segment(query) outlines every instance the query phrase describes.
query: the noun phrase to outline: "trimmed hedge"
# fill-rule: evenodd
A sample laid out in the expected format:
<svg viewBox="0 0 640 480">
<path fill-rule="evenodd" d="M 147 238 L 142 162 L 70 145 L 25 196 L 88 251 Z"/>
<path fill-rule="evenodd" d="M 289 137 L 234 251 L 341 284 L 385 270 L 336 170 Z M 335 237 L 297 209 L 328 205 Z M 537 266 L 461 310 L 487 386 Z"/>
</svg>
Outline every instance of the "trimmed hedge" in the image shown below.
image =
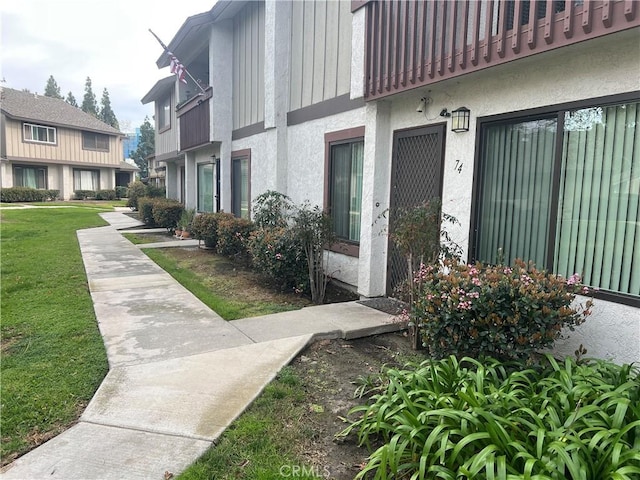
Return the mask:
<svg viewBox="0 0 640 480">
<path fill-rule="evenodd" d="M 115 190 L 116 198 L 119 199 L 128 197 L 128 188 L 124 186 L 116 186 Z"/>
<path fill-rule="evenodd" d="M 59 198 L 59 190 L 50 189 L 52 190 L 37 189 L 26 187 L 9 187 L 0 189 L 0 201 L 5 203 L 28 202 L 42 202 L 55 200 Z"/>
<path fill-rule="evenodd" d="M 96 196 L 96 191 L 92 190 L 74 190 L 74 199 L 77 200 L 85 200 L 91 198 L 95 198 Z"/>
<path fill-rule="evenodd" d="M 218 219 L 218 232 L 217 250 L 220 254 L 245 260 L 248 256 L 248 243 L 250 234 L 255 228 L 254 224 L 249 219 L 237 218 L 230 214 L 227 214 L 223 217 Z"/>
<path fill-rule="evenodd" d="M 228 213 L 218 212 L 216 213 L 204 213 L 196 215 L 192 223 L 190 232 L 195 239 L 204 241 L 205 246 L 214 250 L 217 250 L 218 235 L 218 221 L 227 217 L 232 217 L 234 216 Z"/>
<path fill-rule="evenodd" d="M 108 190 L 104 189 L 106 190 L 100 190 L 96 191 L 96 195 L 95 196 L 96 200 L 115 200 L 116 198 L 116 191 L 114 190 Z"/>
<path fill-rule="evenodd" d="M 136 198 L 137 210 L 139 219 L 149 226 L 155 226 L 155 223 L 153 215 L 153 208 L 155 199 L 147 197 Z"/>
<path fill-rule="evenodd" d="M 154 198 L 152 202 L 152 214 L 154 222 L 158 227 L 163 227 L 170 231 L 174 231 L 184 211 L 184 208 L 181 203 L 175 200 L 158 198 Z"/>
</svg>

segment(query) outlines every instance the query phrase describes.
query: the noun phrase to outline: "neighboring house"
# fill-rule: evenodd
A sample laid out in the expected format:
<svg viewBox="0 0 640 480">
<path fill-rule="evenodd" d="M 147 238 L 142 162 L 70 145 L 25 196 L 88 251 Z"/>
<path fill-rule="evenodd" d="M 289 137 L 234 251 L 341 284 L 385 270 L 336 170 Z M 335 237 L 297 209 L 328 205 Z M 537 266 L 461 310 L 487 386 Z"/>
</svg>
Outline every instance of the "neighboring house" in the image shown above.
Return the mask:
<svg viewBox="0 0 640 480">
<path fill-rule="evenodd" d="M 151 155 L 153 156 L 148 157 L 148 164 L 149 172 L 148 183 L 155 186 L 160 187 L 165 187 L 166 169 L 166 163 L 156 160 L 155 155 Z"/>
<path fill-rule="evenodd" d="M 88 190 L 111 189 L 120 185 L 126 186 L 132 179 L 137 167 L 123 162 L 122 133 L 90 115 L 62 100 L 7 88 L 1 88 L 1 117 L 0 174 L 2 187 L 22 186 L 43 189 L 59 190 L 61 199 L 72 199 L 75 190 Z"/>
<path fill-rule="evenodd" d="M 403 264 L 387 235 L 395 220 L 386 213 L 440 196 L 444 211 L 461 222 L 449 231 L 464 250 L 464 259 L 493 262 L 500 247 L 509 261 L 518 256 L 563 276 L 581 272 L 587 285 L 599 288 L 594 314 L 557 350 L 571 354 L 582 342 L 592 356 L 640 362 L 640 131 L 640 3 L 626 0 L 558 1 L 281 1 L 220 1 L 208 12 L 188 18 L 168 46 L 193 75 L 210 85 L 203 94 L 171 77 L 158 82 L 142 101 L 156 103 L 156 157 L 166 162 L 167 194 L 200 211 L 222 210 L 249 217 L 252 199 L 269 188 L 287 194 L 296 202 L 308 200 L 330 211 L 340 243 L 329 255 L 331 275 L 366 298 L 391 294 L 402 278 Z M 160 68 L 170 65 L 167 54 L 156 61 Z"/>
</svg>

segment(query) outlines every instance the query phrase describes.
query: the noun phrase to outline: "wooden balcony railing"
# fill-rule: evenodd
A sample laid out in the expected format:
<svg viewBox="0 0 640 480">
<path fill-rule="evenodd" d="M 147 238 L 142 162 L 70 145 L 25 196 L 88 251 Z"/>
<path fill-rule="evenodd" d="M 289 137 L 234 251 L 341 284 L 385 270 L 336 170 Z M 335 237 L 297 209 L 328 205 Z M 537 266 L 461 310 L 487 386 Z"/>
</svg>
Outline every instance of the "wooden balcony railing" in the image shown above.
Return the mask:
<svg viewBox="0 0 640 480">
<path fill-rule="evenodd" d="M 571 44 L 640 26 L 640 3 L 636 0 L 469 0 L 436 0 L 422 1 L 402 0 L 352 1 L 352 8 L 366 8 L 366 41 L 365 98 L 374 99 L 436 82 Z"/>
<path fill-rule="evenodd" d="M 192 149 L 202 145 L 210 143 L 210 111 L 209 102 L 212 95 L 212 89 L 210 86 L 203 94 L 197 95 L 178 107 L 177 114 L 180 124 L 180 141 L 179 150 L 184 151 Z"/>
</svg>

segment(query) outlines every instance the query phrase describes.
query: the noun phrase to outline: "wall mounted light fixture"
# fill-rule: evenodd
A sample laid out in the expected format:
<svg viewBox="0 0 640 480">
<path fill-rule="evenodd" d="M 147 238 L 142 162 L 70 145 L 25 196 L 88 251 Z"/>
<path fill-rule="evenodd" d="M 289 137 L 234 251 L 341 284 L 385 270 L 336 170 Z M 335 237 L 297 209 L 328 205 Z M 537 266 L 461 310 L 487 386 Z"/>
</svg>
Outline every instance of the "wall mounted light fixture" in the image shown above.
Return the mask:
<svg viewBox="0 0 640 480">
<path fill-rule="evenodd" d="M 452 111 L 450 115 L 452 119 L 451 130 L 456 133 L 465 132 L 469 132 L 470 118 L 470 110 L 465 107 L 460 107 L 457 109 Z"/>
</svg>

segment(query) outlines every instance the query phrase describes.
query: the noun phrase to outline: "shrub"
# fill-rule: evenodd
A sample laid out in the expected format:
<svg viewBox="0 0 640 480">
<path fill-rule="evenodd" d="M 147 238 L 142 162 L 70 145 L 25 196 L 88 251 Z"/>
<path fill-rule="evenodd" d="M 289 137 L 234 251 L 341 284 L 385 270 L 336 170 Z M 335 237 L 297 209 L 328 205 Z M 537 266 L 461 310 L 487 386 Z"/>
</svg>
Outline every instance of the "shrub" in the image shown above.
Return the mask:
<svg viewBox="0 0 640 480">
<path fill-rule="evenodd" d="M 191 232 L 192 224 L 195 217 L 196 213 L 195 209 L 183 209 L 177 225 L 181 230 Z"/>
<path fill-rule="evenodd" d="M 115 189 L 116 198 L 118 199 L 125 198 L 128 196 L 128 188 L 124 186 L 116 186 Z"/>
<path fill-rule="evenodd" d="M 115 200 L 116 198 L 116 194 L 115 190 L 109 190 L 103 189 L 105 190 L 97 190 L 95 196 L 96 200 Z"/>
<path fill-rule="evenodd" d="M 239 259 L 246 259 L 248 256 L 247 246 L 250 233 L 254 230 L 254 224 L 249 219 L 238 218 L 232 215 L 228 214 L 218 219 L 218 231 L 217 252 L 221 254 Z"/>
<path fill-rule="evenodd" d="M 324 256 L 324 249 L 329 248 L 335 238 L 331 218 L 317 206 L 311 207 L 308 202 L 297 207 L 293 217 L 292 233 L 302 246 L 307 264 L 307 269 L 309 280 L 309 287 L 313 302 L 319 304 L 323 303 L 329 278 L 326 272 Z"/>
<path fill-rule="evenodd" d="M 45 201 L 50 198 L 49 190 L 42 190 L 26 187 L 9 187 L 0 189 L 0 201 L 8 203 L 21 202 L 40 202 Z"/>
<path fill-rule="evenodd" d="M 521 359 L 530 359 L 537 350 L 550 347 L 559 336 L 563 327 L 573 330 L 574 326 L 580 325 L 590 313 L 591 300 L 587 301 L 585 306 L 571 307 L 576 293 L 589 294 L 589 288 L 580 286 L 579 276 L 575 275 L 568 279 L 535 269 L 533 265 L 517 259 L 513 267 L 502 266 L 466 265 L 453 260 L 446 260 L 443 268 L 422 265 L 414 280 L 416 288 L 414 301 L 410 313 L 410 321 L 417 325 L 422 334 L 423 344 L 432 356 L 439 358 L 452 354 L 458 356 L 468 355 L 476 357 L 486 355 L 502 358 Z"/>
<path fill-rule="evenodd" d="M 135 181 L 128 184 L 128 197 L 127 206 L 128 206 L 135 210 L 139 210 L 138 199 L 142 197 L 146 197 L 146 186 L 140 181 Z"/>
<path fill-rule="evenodd" d="M 543 364 L 531 369 L 520 363 L 504 364 L 489 358 L 482 361 L 466 358 L 458 361 L 455 357 L 409 365 L 404 369 L 388 369 L 374 380 L 369 392 L 373 394 L 365 405 L 353 408 L 349 414 L 359 416 L 340 435 L 344 437 L 355 430 L 361 445 L 366 445 L 372 453 L 367 464 L 355 478 L 469 479 L 473 478 L 594 480 L 639 478 L 640 470 L 640 380 L 637 369 L 594 360 L 580 363 L 568 358 L 561 364 L 548 355 Z"/>
<path fill-rule="evenodd" d="M 293 205 L 289 197 L 276 191 L 269 190 L 255 198 L 253 202 L 253 221 L 258 228 L 286 227 L 288 225 L 288 221 L 293 209 Z"/>
<path fill-rule="evenodd" d="M 145 196 L 153 198 L 162 198 L 166 197 L 166 192 L 165 187 L 161 187 L 149 184 L 148 183 L 145 187 Z"/>
<path fill-rule="evenodd" d="M 170 231 L 174 231 L 184 211 L 184 208 L 181 203 L 175 200 L 160 198 L 154 198 L 152 201 L 152 213 L 154 224 L 160 227 L 165 228 Z"/>
<path fill-rule="evenodd" d="M 58 199 L 60 195 L 59 190 L 55 189 L 48 189 L 50 190 L 46 190 L 47 200 L 54 201 Z"/>
<path fill-rule="evenodd" d="M 139 219 L 149 226 L 155 226 L 155 222 L 153 214 L 153 209 L 156 199 L 151 198 L 147 197 L 141 197 L 136 199 L 137 208 L 138 214 Z"/>
<path fill-rule="evenodd" d="M 74 199 L 77 200 L 84 200 L 97 197 L 96 196 L 96 191 L 92 190 L 74 190 Z"/>
<path fill-rule="evenodd" d="M 309 274 L 304 249 L 300 241 L 289 227 L 272 227 L 270 228 L 260 228 L 251 233 L 248 244 L 248 248 L 251 255 L 253 268 L 270 279 L 284 290 L 289 290 L 293 289 L 298 292 L 309 293 Z"/>
<path fill-rule="evenodd" d="M 191 225 L 191 233 L 193 237 L 204 242 L 205 246 L 214 250 L 217 250 L 218 234 L 218 220 L 226 216 L 233 217 L 233 215 L 227 213 L 220 212 L 216 213 L 203 213 L 195 216 Z"/>
</svg>

